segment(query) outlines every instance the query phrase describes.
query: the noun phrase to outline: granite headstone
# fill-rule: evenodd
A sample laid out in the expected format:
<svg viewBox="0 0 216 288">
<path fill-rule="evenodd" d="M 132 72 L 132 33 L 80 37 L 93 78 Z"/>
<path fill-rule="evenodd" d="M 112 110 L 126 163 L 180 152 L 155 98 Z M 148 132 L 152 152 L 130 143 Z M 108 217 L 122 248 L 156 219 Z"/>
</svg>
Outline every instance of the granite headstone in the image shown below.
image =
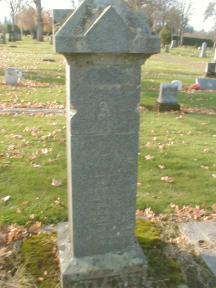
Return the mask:
<svg viewBox="0 0 216 288">
<path fill-rule="evenodd" d="M 171 111 L 176 111 L 180 110 L 180 106 L 177 102 L 177 97 L 178 85 L 176 84 L 162 83 L 160 86 L 160 90 L 158 99 L 157 100 L 157 105 L 160 112 Z"/>
</svg>

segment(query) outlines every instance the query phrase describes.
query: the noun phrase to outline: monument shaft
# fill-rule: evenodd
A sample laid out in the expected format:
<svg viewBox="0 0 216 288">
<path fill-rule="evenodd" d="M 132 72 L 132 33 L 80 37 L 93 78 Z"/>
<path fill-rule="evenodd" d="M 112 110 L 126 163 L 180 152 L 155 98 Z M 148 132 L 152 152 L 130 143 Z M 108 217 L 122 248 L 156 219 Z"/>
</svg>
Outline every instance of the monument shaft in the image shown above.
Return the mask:
<svg viewBox="0 0 216 288">
<path fill-rule="evenodd" d="M 55 48 L 57 52 L 63 54 L 67 61 L 67 116 L 68 128 L 67 132 L 68 152 L 68 194 L 69 222 L 59 226 L 59 247 L 63 288 L 113 288 L 118 287 L 143 288 L 145 280 L 146 262 L 143 252 L 137 242 L 134 234 L 135 224 L 139 119 L 138 106 L 139 108 L 141 66 L 151 55 L 159 52 L 159 39 L 151 33 L 144 15 L 132 10 L 122 0 L 86 0 L 69 16 L 66 10 L 54 12 Z"/>
<path fill-rule="evenodd" d="M 67 116 L 68 120 L 68 138 L 69 184 L 70 206 L 72 227 L 71 236 L 73 240 L 73 257 L 79 257 L 107 253 L 111 251 L 123 251 L 134 244 L 134 234 L 136 198 L 138 140 L 139 118 L 138 109 L 140 93 L 140 74 L 143 58 L 125 55 L 88 55 L 82 56 L 68 57 L 68 86 L 69 96 Z"/>
</svg>

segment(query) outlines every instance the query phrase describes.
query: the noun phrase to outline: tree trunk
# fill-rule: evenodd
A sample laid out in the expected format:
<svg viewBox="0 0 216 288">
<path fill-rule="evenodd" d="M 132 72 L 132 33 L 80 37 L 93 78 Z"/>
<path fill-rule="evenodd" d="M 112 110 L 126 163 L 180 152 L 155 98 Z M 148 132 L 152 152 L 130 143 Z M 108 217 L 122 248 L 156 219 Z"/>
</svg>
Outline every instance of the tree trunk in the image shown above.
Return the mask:
<svg viewBox="0 0 216 288">
<path fill-rule="evenodd" d="M 36 6 L 37 16 L 37 40 L 41 42 L 43 41 L 43 26 L 42 11 L 41 0 L 34 0 Z"/>
</svg>

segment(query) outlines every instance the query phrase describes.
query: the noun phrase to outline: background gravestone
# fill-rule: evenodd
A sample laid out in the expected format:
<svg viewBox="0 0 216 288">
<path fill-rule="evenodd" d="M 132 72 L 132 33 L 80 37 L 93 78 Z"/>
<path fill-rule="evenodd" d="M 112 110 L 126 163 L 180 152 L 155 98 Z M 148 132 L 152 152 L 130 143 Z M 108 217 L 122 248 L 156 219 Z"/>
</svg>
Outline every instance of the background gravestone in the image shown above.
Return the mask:
<svg viewBox="0 0 216 288">
<path fill-rule="evenodd" d="M 170 49 L 176 48 L 178 45 L 177 44 L 177 40 L 172 40 L 170 45 Z"/>
<path fill-rule="evenodd" d="M 199 57 L 202 58 L 206 58 L 207 56 L 206 51 L 207 53 L 207 48 L 208 46 L 206 42 L 203 42 L 201 49 L 201 51 Z"/>
<path fill-rule="evenodd" d="M 205 72 L 205 76 L 208 77 L 216 78 L 216 63 L 207 63 L 206 66 Z"/>
<path fill-rule="evenodd" d="M 62 279 L 63 288 L 80 287 L 105 287 L 131 287 L 135 288 L 144 287 L 144 275 L 146 267 L 146 261 L 142 251 L 137 242 L 134 235 L 135 223 L 139 119 L 138 109 L 140 97 L 141 66 L 149 56 L 160 51 L 160 40 L 150 32 L 146 19 L 143 15 L 132 10 L 122 1 L 116 0 L 85 0 L 56 32 L 54 41 L 56 52 L 63 54 L 67 62 L 67 116 L 68 128 L 67 132 L 68 146 L 68 189 L 69 223 L 60 225 L 59 232 L 59 243 Z"/>
<path fill-rule="evenodd" d="M 177 97 L 178 85 L 174 83 L 170 84 L 168 84 L 162 83 L 160 86 L 160 91 L 159 96 L 157 101 L 157 105 L 160 112 L 171 111 L 178 111 L 180 110 L 180 106 L 177 102 Z"/>
</svg>

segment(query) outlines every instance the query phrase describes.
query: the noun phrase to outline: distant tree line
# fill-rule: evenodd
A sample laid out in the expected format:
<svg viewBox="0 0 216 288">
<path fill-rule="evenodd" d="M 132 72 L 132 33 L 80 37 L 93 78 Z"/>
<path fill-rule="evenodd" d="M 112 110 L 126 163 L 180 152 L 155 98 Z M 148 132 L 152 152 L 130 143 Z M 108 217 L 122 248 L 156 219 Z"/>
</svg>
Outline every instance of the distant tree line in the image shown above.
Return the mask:
<svg viewBox="0 0 216 288">
<path fill-rule="evenodd" d="M 26 33 L 30 33 L 35 36 L 38 41 L 43 41 L 43 33 L 52 33 L 52 21 L 50 12 L 43 10 L 41 0 L 0 0 L 5 2 L 8 6 L 10 10 L 10 19 L 11 19 L 9 28 L 7 30 L 14 32 L 19 28 L 21 32 Z"/>
</svg>

